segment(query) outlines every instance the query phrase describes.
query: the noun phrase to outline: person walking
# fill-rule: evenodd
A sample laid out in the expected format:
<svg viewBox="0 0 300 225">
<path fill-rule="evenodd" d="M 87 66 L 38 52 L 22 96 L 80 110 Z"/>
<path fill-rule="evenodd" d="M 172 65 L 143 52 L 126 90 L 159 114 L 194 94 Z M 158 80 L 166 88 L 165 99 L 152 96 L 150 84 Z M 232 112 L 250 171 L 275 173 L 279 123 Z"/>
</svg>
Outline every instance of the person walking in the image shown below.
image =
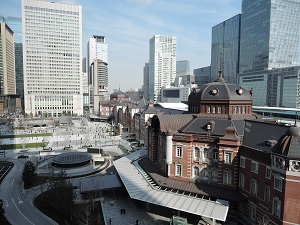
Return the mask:
<svg viewBox="0 0 300 225">
<path fill-rule="evenodd" d="M 112 223 L 112 219 L 110 217 L 109 221 L 109 225 L 113 224 Z"/>
</svg>

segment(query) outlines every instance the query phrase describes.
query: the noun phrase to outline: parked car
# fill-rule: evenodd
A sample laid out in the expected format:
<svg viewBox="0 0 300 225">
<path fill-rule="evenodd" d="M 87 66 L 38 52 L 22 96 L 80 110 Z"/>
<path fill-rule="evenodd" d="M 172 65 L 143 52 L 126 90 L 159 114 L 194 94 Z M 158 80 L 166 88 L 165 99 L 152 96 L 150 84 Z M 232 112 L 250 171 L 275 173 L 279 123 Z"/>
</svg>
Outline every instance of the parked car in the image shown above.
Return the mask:
<svg viewBox="0 0 300 225">
<path fill-rule="evenodd" d="M 28 158 L 28 155 L 20 155 L 16 158 Z"/>
<path fill-rule="evenodd" d="M 28 152 L 30 150 L 26 149 L 22 149 L 21 151 L 20 149 L 20 153 L 24 152 Z"/>
</svg>

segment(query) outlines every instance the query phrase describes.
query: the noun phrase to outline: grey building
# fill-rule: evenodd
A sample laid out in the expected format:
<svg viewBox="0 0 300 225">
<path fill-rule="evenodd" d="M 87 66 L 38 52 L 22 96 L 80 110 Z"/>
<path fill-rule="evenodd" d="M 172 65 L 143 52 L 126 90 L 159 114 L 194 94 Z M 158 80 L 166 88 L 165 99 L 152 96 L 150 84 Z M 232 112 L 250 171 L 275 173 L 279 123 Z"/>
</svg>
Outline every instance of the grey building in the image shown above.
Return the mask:
<svg viewBox="0 0 300 225">
<path fill-rule="evenodd" d="M 206 66 L 208 67 L 205 67 L 194 69 L 194 76 L 195 74 L 194 80 L 195 84 L 196 84 L 200 87 L 202 85 L 206 84 L 210 82 L 211 70 L 211 66 Z"/>
<path fill-rule="evenodd" d="M 150 63 L 146 62 L 143 69 L 143 87 L 144 97 L 146 100 L 150 100 L 149 89 L 149 84 L 150 86 L 149 80 L 150 76 L 149 78 L 149 64 Z"/>
<path fill-rule="evenodd" d="M 240 37 L 241 15 L 239 14 L 217 25 L 212 28 L 212 33 L 211 56 L 211 77 L 210 81 L 212 82 L 218 79 L 219 75 L 218 71 L 220 70 L 220 53 L 222 53 L 222 70 L 223 76 L 226 81 L 230 83 L 237 83 L 237 77 L 239 66 L 239 59 Z"/>
<path fill-rule="evenodd" d="M 300 28 L 299 30 L 300 18 L 300 6 L 299 1 L 275 0 L 243 0 L 242 4 L 241 27 L 240 52 L 240 67 L 239 72 L 243 73 L 243 72 L 251 70 L 259 70 L 277 68 L 289 67 L 298 65 Z"/>
<path fill-rule="evenodd" d="M 190 73 L 190 65 L 189 61 L 185 60 L 179 60 L 181 61 L 176 61 L 176 77 L 177 77 L 185 75 L 189 75 Z"/>
<path fill-rule="evenodd" d="M 290 108 L 300 108 L 300 65 L 295 67 L 288 67 L 269 70 L 251 71 L 239 75 L 238 81 L 241 86 L 249 90 L 253 90 L 252 91 L 253 106 L 285 107 Z"/>
</svg>

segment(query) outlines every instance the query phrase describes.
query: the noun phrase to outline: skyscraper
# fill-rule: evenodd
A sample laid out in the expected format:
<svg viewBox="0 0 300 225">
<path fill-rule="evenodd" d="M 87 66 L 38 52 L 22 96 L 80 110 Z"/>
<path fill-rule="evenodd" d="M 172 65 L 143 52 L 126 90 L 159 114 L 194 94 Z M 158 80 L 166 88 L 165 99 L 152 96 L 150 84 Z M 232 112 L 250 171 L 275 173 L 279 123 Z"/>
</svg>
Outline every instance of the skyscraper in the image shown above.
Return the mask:
<svg viewBox="0 0 300 225">
<path fill-rule="evenodd" d="M 149 64 L 150 63 L 146 62 L 144 67 L 143 70 L 143 86 L 144 98 L 147 100 L 151 99 L 149 97 Z"/>
<path fill-rule="evenodd" d="M 50 2 L 39 0 L 22 0 L 23 36 L 24 81 L 25 113 L 34 115 L 55 116 L 77 114 L 81 115 L 83 113 L 82 86 L 82 66 L 81 62 L 82 58 L 82 13 L 81 6 L 72 4 Z"/>
<path fill-rule="evenodd" d="M 95 85 L 94 84 L 94 76 L 92 75 L 92 71 L 91 64 L 96 60 L 100 60 L 105 63 L 107 64 L 108 62 L 108 45 L 106 42 L 105 36 L 93 35 L 93 37 L 89 39 L 88 43 L 87 44 L 87 65 L 88 79 L 90 90 L 90 107 L 93 107 L 94 103 L 94 96 L 93 98 L 94 93 L 95 93 L 93 89 Z M 107 91 L 108 91 L 108 87 L 106 85 L 106 88 L 101 91 L 103 93 Z M 108 78 L 108 73 L 107 75 L 107 80 Z M 90 112 L 92 111 L 91 109 Z"/>
<path fill-rule="evenodd" d="M 14 37 L 15 55 L 15 64 L 16 84 L 16 94 L 21 95 L 19 96 L 23 99 L 24 97 L 24 87 L 23 66 L 23 55 L 22 34 L 22 18 L 20 17 L 12 17 L 10 16 L 6 17 L 0 16 L 0 22 L 5 22 L 10 28 L 14 33 Z"/>
<path fill-rule="evenodd" d="M 300 6 L 299 1 L 273 0 L 243 0 L 242 4 L 241 27 L 240 54 L 240 67 L 239 72 L 243 73 L 250 70 L 261 70 L 294 66 L 298 65 L 299 45 L 300 30 L 299 26 L 300 22 Z"/>
<path fill-rule="evenodd" d="M 239 66 L 239 59 L 240 37 L 240 21 L 241 15 L 239 14 L 217 25 L 212 28 L 212 33 L 211 56 L 211 82 L 212 82 L 218 79 L 219 75 L 218 71 L 220 70 L 220 53 L 222 53 L 222 73 L 225 80 L 230 83 L 237 83 L 237 77 Z"/>
<path fill-rule="evenodd" d="M 14 40 L 13 33 L 13 32 L 6 23 L 2 22 L 0 24 L 0 95 L 3 95 L 16 94 L 15 68 Z"/>
<path fill-rule="evenodd" d="M 176 64 L 176 77 L 182 76 L 185 75 L 189 75 L 190 73 L 190 65 L 189 61 L 185 60 L 179 60 L 181 61 L 177 61 Z"/>
<path fill-rule="evenodd" d="M 159 35 L 155 35 L 150 39 L 149 60 L 149 99 L 155 101 L 161 101 L 161 86 L 169 86 L 173 84 L 175 80 L 176 76 L 176 37 Z"/>
</svg>

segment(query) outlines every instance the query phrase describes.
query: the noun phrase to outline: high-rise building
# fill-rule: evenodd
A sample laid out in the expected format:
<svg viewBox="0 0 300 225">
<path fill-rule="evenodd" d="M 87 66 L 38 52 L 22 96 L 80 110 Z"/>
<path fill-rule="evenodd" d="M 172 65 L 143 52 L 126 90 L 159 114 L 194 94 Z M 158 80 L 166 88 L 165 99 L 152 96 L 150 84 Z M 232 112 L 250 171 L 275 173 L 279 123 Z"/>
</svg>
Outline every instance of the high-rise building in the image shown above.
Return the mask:
<svg viewBox="0 0 300 225">
<path fill-rule="evenodd" d="M 85 56 L 82 60 L 82 71 L 83 73 L 87 73 L 87 68 L 86 70 L 87 64 L 86 58 Z"/>
<path fill-rule="evenodd" d="M 181 61 L 177 61 L 176 64 L 176 77 L 182 76 L 185 75 L 189 75 L 190 73 L 190 65 L 189 61 L 185 60 L 179 60 Z"/>
<path fill-rule="evenodd" d="M 94 96 L 93 98 L 94 91 L 93 89 L 94 85 L 94 81 L 92 73 L 91 65 L 94 61 L 95 60 L 100 60 L 106 63 L 108 63 L 108 45 L 106 42 L 105 36 L 93 35 L 93 37 L 89 39 L 88 43 L 87 44 L 87 67 L 88 79 L 90 91 L 90 112 L 92 112 L 93 102 Z"/>
<path fill-rule="evenodd" d="M 107 63 L 99 59 L 95 59 L 92 63 L 90 67 L 91 77 L 92 75 L 93 81 L 93 89 L 92 87 L 93 93 L 92 98 L 93 112 L 95 115 L 99 115 L 101 113 L 99 112 L 100 106 L 100 101 L 104 101 L 109 100 L 108 85 L 108 70 Z"/>
<path fill-rule="evenodd" d="M 173 84 L 175 80 L 176 76 L 176 37 L 159 35 L 155 35 L 150 39 L 149 62 L 149 99 L 155 102 L 157 101 L 161 101 L 161 86 L 169 86 Z"/>
<path fill-rule="evenodd" d="M 149 93 L 149 64 L 150 63 L 146 62 L 144 67 L 143 70 L 143 87 L 144 97 L 146 100 L 150 100 Z"/>
<path fill-rule="evenodd" d="M 218 79 L 219 75 L 218 71 L 220 70 L 220 53 L 222 53 L 222 72 L 224 79 L 228 82 L 233 83 L 237 83 L 237 77 L 239 66 L 239 59 L 240 37 L 240 27 L 241 15 L 239 14 L 217 25 L 212 28 L 211 58 L 211 82 L 212 82 Z"/>
<path fill-rule="evenodd" d="M 82 66 L 82 10 L 80 5 L 50 2 L 39 0 L 22 0 L 23 38 L 24 79 L 25 113 L 33 115 L 54 116 L 77 114 L 81 115 L 83 113 Z"/>
<path fill-rule="evenodd" d="M 299 1 L 273 0 L 243 0 L 242 4 L 241 27 L 240 54 L 240 67 L 239 72 L 242 73 L 251 70 L 263 70 L 277 68 L 289 67 L 298 65 L 300 28 L 299 30 L 300 18 L 300 6 Z"/>
<path fill-rule="evenodd" d="M 15 58 L 15 64 L 16 84 L 16 94 L 20 95 L 21 99 L 25 98 L 24 97 L 24 87 L 23 66 L 23 55 L 22 34 L 22 18 L 20 17 L 12 17 L 10 16 L 6 17 L 0 16 L 0 22 L 5 22 L 10 28 L 13 31 L 14 35 Z"/>
<path fill-rule="evenodd" d="M 206 84 L 210 82 L 211 72 L 211 66 L 206 66 L 208 67 L 205 67 L 194 69 L 195 80 L 195 84 L 199 85 L 197 86 L 200 87 L 202 85 Z"/>
<path fill-rule="evenodd" d="M 89 40 L 87 44 L 87 61 L 88 69 L 94 61 L 95 59 L 99 59 L 103 61 L 104 62 L 108 63 L 108 45 L 106 42 L 105 36 L 93 35 L 93 37 L 89 39 Z M 89 77 L 89 81 L 91 85 L 92 83 L 92 77 Z"/>
<path fill-rule="evenodd" d="M 7 24 L 1 21 L 0 26 L 0 95 L 16 94 L 16 90 L 15 69 L 15 64 L 14 43 L 14 39 L 13 32 Z"/>
</svg>

